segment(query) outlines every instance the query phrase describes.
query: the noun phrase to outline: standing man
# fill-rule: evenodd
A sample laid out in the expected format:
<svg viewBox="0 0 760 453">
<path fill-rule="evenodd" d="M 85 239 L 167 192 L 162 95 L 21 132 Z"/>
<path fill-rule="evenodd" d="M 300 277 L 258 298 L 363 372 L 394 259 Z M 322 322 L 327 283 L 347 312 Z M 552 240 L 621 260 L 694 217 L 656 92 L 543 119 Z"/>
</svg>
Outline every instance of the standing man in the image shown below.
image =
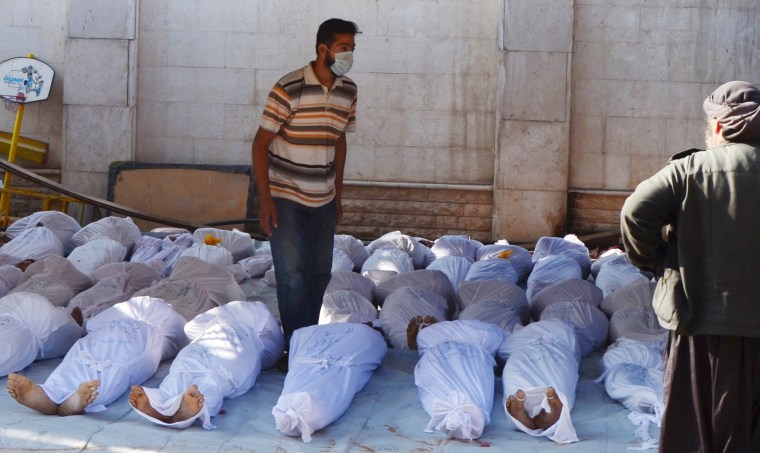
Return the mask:
<svg viewBox="0 0 760 453">
<path fill-rule="evenodd" d="M 354 38 L 359 31 L 355 23 L 339 19 L 329 19 L 319 26 L 316 42 L 316 59 L 305 66 L 286 75 L 277 82 L 269 94 L 253 145 L 253 167 L 259 199 L 259 216 L 263 232 L 270 237 L 277 284 L 278 307 L 287 345 L 294 330 L 317 323 L 324 292 L 330 280 L 335 226 L 342 216 L 341 193 L 347 146 L 345 133 L 355 130 L 357 85 L 346 76 L 353 62 Z M 287 370 L 287 362 L 282 360 L 280 369 Z"/>
<path fill-rule="evenodd" d="M 623 241 L 631 261 L 638 266 L 652 269 L 660 275 L 652 304 L 662 326 L 671 329 L 664 373 L 664 411 L 660 443 L 660 452 L 756 452 L 760 447 L 760 271 L 760 91 L 750 83 L 735 81 L 720 86 L 703 103 L 707 116 L 706 151 L 677 154 L 664 169 L 640 184 L 626 201 L 621 213 L 621 226 Z M 669 234 L 663 239 L 662 229 L 667 226 Z"/>
</svg>

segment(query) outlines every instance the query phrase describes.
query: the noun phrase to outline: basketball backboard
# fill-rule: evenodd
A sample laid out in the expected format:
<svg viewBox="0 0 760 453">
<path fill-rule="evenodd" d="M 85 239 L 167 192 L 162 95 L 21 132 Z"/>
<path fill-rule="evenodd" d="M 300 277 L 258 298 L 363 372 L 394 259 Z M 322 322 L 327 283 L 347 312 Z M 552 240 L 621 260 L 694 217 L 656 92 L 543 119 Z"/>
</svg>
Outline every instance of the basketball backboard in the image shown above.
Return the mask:
<svg viewBox="0 0 760 453">
<path fill-rule="evenodd" d="M 54 71 L 50 66 L 38 59 L 25 57 L 17 57 L 0 62 L 0 97 L 16 103 L 27 103 L 46 100 L 49 95 L 54 76 Z"/>
</svg>

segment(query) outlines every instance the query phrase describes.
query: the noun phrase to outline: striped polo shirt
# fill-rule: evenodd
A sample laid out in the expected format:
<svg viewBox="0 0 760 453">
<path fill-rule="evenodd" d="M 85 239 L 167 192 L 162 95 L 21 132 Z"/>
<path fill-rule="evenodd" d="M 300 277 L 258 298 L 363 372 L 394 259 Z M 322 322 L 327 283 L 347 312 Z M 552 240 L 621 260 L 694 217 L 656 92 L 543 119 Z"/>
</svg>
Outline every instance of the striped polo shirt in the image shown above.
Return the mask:
<svg viewBox="0 0 760 453">
<path fill-rule="evenodd" d="M 303 68 L 287 74 L 277 82 L 269 94 L 260 122 L 260 127 L 277 135 L 269 148 L 269 173 L 271 196 L 291 200 L 306 206 L 316 207 L 325 205 L 335 197 L 335 144 L 343 133 L 355 131 L 357 92 L 356 84 L 348 77 L 337 77 L 329 90 L 319 82 L 310 64 Z"/>
</svg>

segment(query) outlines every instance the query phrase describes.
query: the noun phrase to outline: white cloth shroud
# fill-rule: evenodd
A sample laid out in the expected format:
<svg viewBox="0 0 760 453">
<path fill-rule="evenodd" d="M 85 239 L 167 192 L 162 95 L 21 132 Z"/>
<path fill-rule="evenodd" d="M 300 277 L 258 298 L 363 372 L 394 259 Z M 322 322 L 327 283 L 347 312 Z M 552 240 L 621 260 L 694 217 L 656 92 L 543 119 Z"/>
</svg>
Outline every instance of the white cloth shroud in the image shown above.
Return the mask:
<svg viewBox="0 0 760 453">
<path fill-rule="evenodd" d="M 549 256 L 563 256 L 571 258 L 577 262 L 581 269 L 583 279 L 589 275 L 591 267 L 591 261 L 587 247 L 573 235 L 569 235 L 564 238 L 552 237 L 541 237 L 537 242 L 532 257 L 534 264 Z"/>
<path fill-rule="evenodd" d="M 516 285 L 501 281 L 477 281 L 475 282 L 462 282 L 457 290 L 457 296 L 460 308 L 465 309 L 472 305 L 478 304 L 485 301 L 497 301 L 509 304 L 518 313 L 523 324 L 527 324 L 530 320 L 530 307 L 525 291 Z"/>
<path fill-rule="evenodd" d="M 407 253 L 395 248 L 381 249 L 377 250 L 371 254 L 362 266 L 361 275 L 368 278 L 377 284 L 393 276 L 413 271 L 414 270 L 412 260 Z"/>
<path fill-rule="evenodd" d="M 310 442 L 312 433 L 334 422 L 346 411 L 355 395 L 364 388 L 374 371 L 380 364 L 387 351 L 387 346 L 381 335 L 370 327 L 361 324 L 341 323 L 310 326 L 296 330 L 291 339 L 289 355 L 289 371 L 285 379 L 283 391 L 272 411 L 277 429 L 287 436 L 300 436 L 304 442 Z"/>
<path fill-rule="evenodd" d="M 339 249 L 346 253 L 353 263 L 353 270 L 360 270 L 363 264 L 369 256 L 369 252 L 362 242 L 356 238 L 350 235 L 336 235 L 334 237 L 334 247 Z"/>
<path fill-rule="evenodd" d="M 442 272 L 447 276 L 453 287 L 456 290 L 465 279 L 473 263 L 471 258 L 459 256 L 446 256 L 438 258 L 427 267 L 428 270 L 437 270 Z"/>
<path fill-rule="evenodd" d="M 504 340 L 504 332 L 496 325 L 474 320 L 442 321 L 425 328 L 418 333 L 417 342 L 421 358 L 415 368 L 415 384 L 423 407 L 431 418 L 426 430 L 437 429 L 453 439 L 472 440 L 480 437 L 485 427 L 490 421 L 494 393 L 494 355 Z"/>
<path fill-rule="evenodd" d="M 528 250 L 522 247 L 499 242 L 483 246 L 476 251 L 476 261 L 498 259 L 506 259 L 512 266 L 518 276 L 518 281 L 525 281 L 531 271 L 533 266 L 532 255 Z"/>
<path fill-rule="evenodd" d="M 430 316 L 441 322 L 446 319 L 447 302 L 444 298 L 422 287 L 401 287 L 389 295 L 380 311 L 379 316 L 382 332 L 394 348 L 409 349 L 407 331 L 410 321 L 417 316 L 425 317 Z"/>
<path fill-rule="evenodd" d="M 189 256 L 184 256 L 177 260 L 171 275 L 154 285 L 136 292 L 134 296 L 148 296 L 160 298 L 173 306 L 175 310 L 188 320 L 210 309 L 224 304 L 230 301 L 245 299 L 245 294 L 235 280 L 233 275 L 225 268 L 212 264 L 201 259 Z"/>
<path fill-rule="evenodd" d="M 205 240 L 208 235 L 221 241 L 218 245 L 224 248 L 230 252 L 234 263 L 236 263 L 242 259 L 254 256 L 255 252 L 254 244 L 252 239 L 248 233 L 242 232 L 236 229 L 228 230 L 213 228 L 198 228 L 193 233 L 193 238 L 194 244 L 205 244 Z"/>
<path fill-rule="evenodd" d="M 484 246 L 478 241 L 470 239 L 466 236 L 462 235 L 444 235 L 437 239 L 431 248 L 437 259 L 446 256 L 458 256 L 467 258 L 473 261 L 476 259 L 477 250 Z"/>
<path fill-rule="evenodd" d="M 599 308 L 609 316 L 618 311 L 630 308 L 650 306 L 652 302 L 656 283 L 649 281 L 644 282 L 639 280 L 631 283 L 619 289 L 603 299 Z"/>
<path fill-rule="evenodd" d="M 510 262 L 505 259 L 490 259 L 492 260 L 475 261 L 468 270 L 464 281 L 500 280 L 510 283 L 515 284 L 519 281 L 518 275 Z"/>
<path fill-rule="evenodd" d="M 8 242 L 0 246 L 0 253 L 18 258 L 20 261 L 26 259 L 41 260 L 52 255 L 59 256 L 63 256 L 65 252 L 64 246 L 58 237 L 52 231 L 45 227 L 35 227 L 22 230 L 19 234 Z"/>
<path fill-rule="evenodd" d="M 601 289 L 589 281 L 578 278 L 571 278 L 551 285 L 534 295 L 530 302 L 531 308 L 531 314 L 534 320 L 539 320 L 542 311 L 554 303 L 569 301 L 586 303 L 598 308 L 603 298 Z"/>
<path fill-rule="evenodd" d="M 120 242 L 127 250 L 129 254 L 132 250 L 135 243 L 141 236 L 141 232 L 130 217 L 122 218 L 114 216 L 109 216 L 87 225 L 73 235 L 72 240 L 78 246 L 82 245 L 95 239 L 106 238 Z"/>
<path fill-rule="evenodd" d="M 569 443 L 578 441 L 570 414 L 575 401 L 575 391 L 578 379 L 578 368 L 580 361 L 580 353 L 572 326 L 562 321 L 552 320 L 532 323 L 525 327 L 516 329 L 504 342 L 499 352 L 500 356 L 507 359 L 502 376 L 504 395 L 502 403 L 509 423 L 513 428 L 534 436 L 545 436 L 557 443 Z M 526 395 L 524 406 L 529 416 L 534 417 L 543 409 L 550 412 L 546 392 L 549 386 L 555 389 L 556 395 L 563 405 L 559 419 L 555 424 L 546 429 L 530 429 L 511 416 L 506 409 L 506 400 L 509 395 L 513 395 L 519 390 L 523 390 Z"/>
<path fill-rule="evenodd" d="M 379 306 L 383 306 L 387 296 L 396 290 L 403 287 L 420 287 L 425 288 L 443 297 L 447 302 L 447 318 L 454 318 L 459 309 L 457 298 L 453 287 L 448 277 L 442 272 L 438 270 L 425 269 L 415 270 L 416 271 L 400 274 L 392 277 L 377 284 L 374 290 L 374 302 Z"/>
<path fill-rule="evenodd" d="M 63 308 L 56 307 L 45 298 L 37 294 L 25 292 L 19 292 L 0 298 L 0 376 L 19 371 L 37 360 L 62 357 L 82 335 L 84 331 Z"/>
<path fill-rule="evenodd" d="M 602 291 L 605 298 L 621 288 L 631 283 L 638 281 L 648 282 L 650 279 L 642 274 L 635 266 L 622 259 L 611 260 L 602 264 L 598 273 L 595 279 L 595 283 Z"/>
<path fill-rule="evenodd" d="M 106 406 L 121 396 L 133 385 L 139 385 L 153 375 L 161 361 L 173 357 L 187 342 L 183 327 L 186 321 L 162 300 L 148 297 L 135 297 L 128 301 L 117 304 L 91 319 L 87 327 L 88 334 L 77 341 L 41 387 L 52 401 L 59 404 L 75 392 L 81 383 L 93 380 L 101 380 L 97 398 L 83 410 L 87 413 L 103 411 Z"/>
<path fill-rule="evenodd" d="M 71 312 L 73 308 L 78 307 L 82 312 L 85 322 L 101 312 L 117 303 L 125 301 L 131 298 L 135 292 L 150 286 L 161 279 L 161 274 L 154 268 L 146 264 L 137 262 L 121 262 L 103 265 L 91 275 L 98 281 L 91 287 L 73 297 L 67 306 L 67 310 Z"/>
<path fill-rule="evenodd" d="M 73 235 L 81 229 L 79 223 L 72 217 L 60 211 L 38 211 L 26 217 L 17 220 L 7 227 L 6 231 L 6 235 L 13 239 L 23 232 L 24 230 L 42 226 L 53 232 L 58 238 L 64 247 L 64 255 L 70 253 L 76 245 L 73 240 Z"/>
<path fill-rule="evenodd" d="M 127 249 L 121 243 L 111 239 L 106 238 L 92 239 L 86 243 L 75 248 L 66 258 L 83 274 L 90 275 L 101 266 L 108 264 L 121 262 L 126 258 Z"/>
<path fill-rule="evenodd" d="M 190 256 L 201 259 L 209 263 L 222 267 L 233 265 L 233 256 L 231 252 L 220 245 L 209 245 L 202 243 L 198 243 L 184 250 L 180 253 L 180 257 Z"/>
<path fill-rule="evenodd" d="M 29 265 L 24 273 L 22 282 L 13 289 L 10 293 L 21 292 L 32 292 L 41 295 L 49 300 L 54 306 L 65 307 L 75 295 L 92 286 L 93 280 L 90 276 L 80 272 L 68 259 L 53 255 Z"/>
<path fill-rule="evenodd" d="M 343 250 L 336 248 L 333 249 L 333 254 L 331 272 L 352 272 L 354 264 L 350 258 Z"/>
<path fill-rule="evenodd" d="M 381 249 L 398 249 L 408 254 L 412 261 L 414 269 L 421 269 L 426 267 L 426 258 L 432 252 L 428 248 L 410 236 L 403 234 L 399 231 L 395 231 L 386 234 L 368 244 L 367 249 L 372 253 Z"/>
<path fill-rule="evenodd" d="M 590 304 L 576 301 L 562 301 L 551 305 L 544 310 L 541 315 L 541 320 L 554 319 L 558 319 L 571 323 L 574 327 L 575 332 L 578 344 L 584 358 L 592 352 L 602 346 L 606 343 L 609 331 L 609 321 L 602 311 Z"/>
<path fill-rule="evenodd" d="M 583 278 L 583 273 L 581 268 L 576 261 L 570 257 L 558 255 L 550 255 L 534 263 L 533 269 L 527 280 L 527 286 L 526 295 L 529 301 L 532 301 L 533 297 L 539 293 L 545 288 L 561 281 L 575 278 L 579 279 Z"/>
<path fill-rule="evenodd" d="M 0 297 L 4 296 L 16 287 L 23 279 L 23 271 L 22 271 L 14 265 L 7 264 L 5 265 L 0 265 Z"/>
<path fill-rule="evenodd" d="M 354 272 L 333 272 L 329 283 L 325 291 L 325 295 L 334 291 L 345 290 L 355 291 L 371 302 L 374 300 L 375 285 L 373 281 Z"/>
<path fill-rule="evenodd" d="M 204 399 L 203 407 L 193 418 L 173 423 L 163 422 L 135 409 L 138 414 L 155 424 L 178 429 L 188 428 L 198 418 L 205 429 L 215 428 L 210 419 L 219 413 L 224 399 L 239 396 L 251 389 L 255 383 L 262 368 L 270 366 L 278 359 L 284 348 L 284 339 L 278 323 L 265 304 L 259 302 L 233 301 L 223 306 L 212 309 L 196 317 L 185 326 L 185 332 L 192 342 L 181 350 L 173 361 L 168 374 L 157 388 L 143 387 L 150 404 L 155 410 L 164 415 L 174 415 L 181 404 L 183 394 L 190 385 L 196 384 Z"/>
<path fill-rule="evenodd" d="M 318 324 L 327 324 L 339 322 L 371 323 L 378 318 L 378 312 L 374 305 L 362 295 L 354 291 L 346 290 L 339 290 L 325 294 L 319 316 Z"/>
<path fill-rule="evenodd" d="M 459 320 L 477 320 L 494 324 L 506 332 L 511 332 L 517 325 L 522 325 L 520 316 L 509 303 L 493 300 L 488 300 L 470 306 L 463 310 L 459 315 Z"/>
</svg>

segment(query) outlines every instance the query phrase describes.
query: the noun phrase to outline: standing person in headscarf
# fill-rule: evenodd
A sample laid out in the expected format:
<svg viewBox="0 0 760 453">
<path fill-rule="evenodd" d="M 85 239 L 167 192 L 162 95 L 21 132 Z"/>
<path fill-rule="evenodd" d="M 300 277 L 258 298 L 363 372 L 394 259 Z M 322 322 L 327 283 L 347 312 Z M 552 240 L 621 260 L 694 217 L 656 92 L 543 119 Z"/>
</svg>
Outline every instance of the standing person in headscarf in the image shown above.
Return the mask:
<svg viewBox="0 0 760 453">
<path fill-rule="evenodd" d="M 671 329 L 665 367 L 664 397 L 665 405 L 659 451 L 756 451 L 760 443 L 760 305 L 757 300 L 760 286 L 757 270 L 760 266 L 760 123 L 760 91 L 750 83 L 735 81 L 720 86 L 703 103 L 707 116 L 706 151 L 676 154 L 665 168 L 638 186 L 621 210 L 621 230 L 630 261 L 638 266 L 654 270 L 660 277 L 652 303 L 662 326 Z"/>
</svg>

